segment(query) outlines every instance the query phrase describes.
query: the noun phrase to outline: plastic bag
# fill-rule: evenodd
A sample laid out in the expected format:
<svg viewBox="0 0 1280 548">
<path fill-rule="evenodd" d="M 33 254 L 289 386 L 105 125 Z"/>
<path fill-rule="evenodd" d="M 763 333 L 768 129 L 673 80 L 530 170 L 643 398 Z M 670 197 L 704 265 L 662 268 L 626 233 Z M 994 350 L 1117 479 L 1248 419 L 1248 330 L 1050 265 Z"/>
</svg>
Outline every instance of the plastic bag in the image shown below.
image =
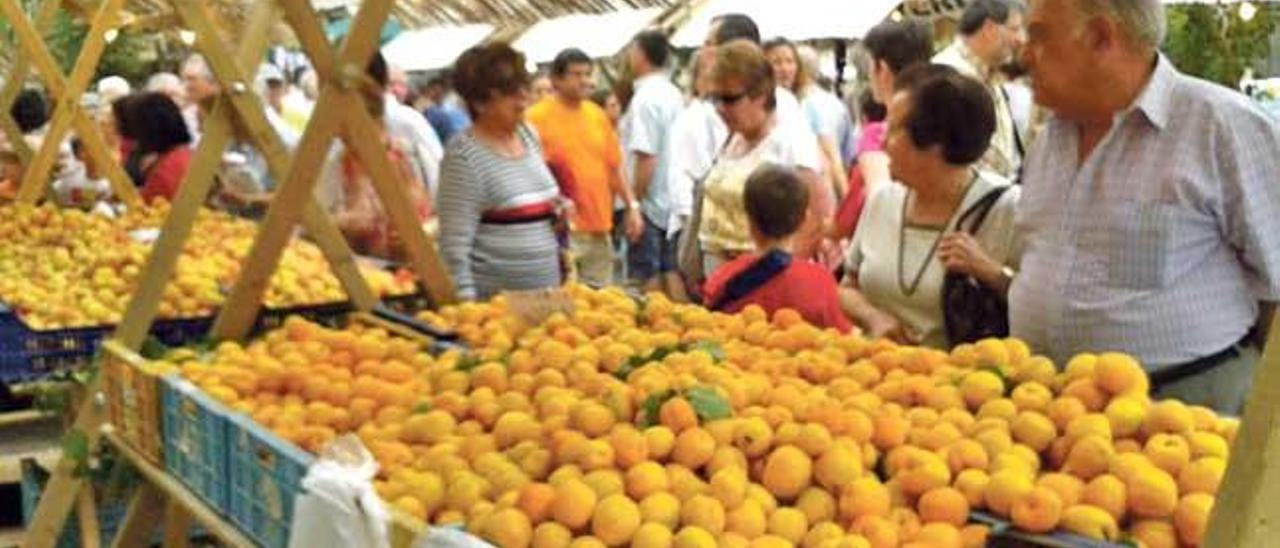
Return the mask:
<svg viewBox="0 0 1280 548">
<path fill-rule="evenodd" d="M 462 530 L 448 527 L 431 527 L 416 540 L 412 548 L 494 548 L 494 546 Z"/>
<path fill-rule="evenodd" d="M 296 501 L 289 548 L 390 548 L 387 532 L 391 516 L 372 487 L 372 480 L 379 468 L 376 461 L 356 436 L 348 434 L 338 438 L 324 449 L 319 459 L 309 470 L 302 483 L 305 491 Z"/>
</svg>

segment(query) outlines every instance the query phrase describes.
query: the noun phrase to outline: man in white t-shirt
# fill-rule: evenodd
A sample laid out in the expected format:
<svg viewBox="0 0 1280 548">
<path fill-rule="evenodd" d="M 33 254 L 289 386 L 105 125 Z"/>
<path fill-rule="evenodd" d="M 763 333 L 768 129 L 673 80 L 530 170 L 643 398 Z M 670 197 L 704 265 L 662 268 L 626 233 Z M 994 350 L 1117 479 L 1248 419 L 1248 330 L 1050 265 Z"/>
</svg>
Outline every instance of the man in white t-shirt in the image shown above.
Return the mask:
<svg viewBox="0 0 1280 548">
<path fill-rule="evenodd" d="M 683 297 L 683 288 L 676 270 L 676 242 L 667 236 L 671 205 L 670 187 L 668 178 L 670 158 L 666 144 L 673 123 L 683 108 L 683 97 L 665 70 L 671 46 L 660 31 L 645 31 L 635 37 L 628 51 L 628 61 L 634 76 L 634 93 L 624 118 L 621 137 L 626 163 L 630 166 L 631 178 L 636 199 L 640 201 L 645 228 L 641 239 L 630 247 L 628 255 L 629 271 L 633 279 L 641 283 L 646 291 L 663 290 L 675 297 Z"/>
</svg>

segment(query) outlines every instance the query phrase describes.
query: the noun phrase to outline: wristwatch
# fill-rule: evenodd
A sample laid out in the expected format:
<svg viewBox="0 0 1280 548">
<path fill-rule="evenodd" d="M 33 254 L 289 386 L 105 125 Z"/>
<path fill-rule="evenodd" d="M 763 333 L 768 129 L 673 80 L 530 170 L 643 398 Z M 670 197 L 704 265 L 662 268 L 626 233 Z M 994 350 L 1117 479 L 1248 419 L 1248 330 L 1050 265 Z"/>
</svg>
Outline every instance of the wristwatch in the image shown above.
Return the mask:
<svg viewBox="0 0 1280 548">
<path fill-rule="evenodd" d="M 1000 270 L 1001 275 L 1008 281 L 1012 282 L 1017 273 L 1016 270 L 1009 266 L 1002 266 Z"/>
</svg>

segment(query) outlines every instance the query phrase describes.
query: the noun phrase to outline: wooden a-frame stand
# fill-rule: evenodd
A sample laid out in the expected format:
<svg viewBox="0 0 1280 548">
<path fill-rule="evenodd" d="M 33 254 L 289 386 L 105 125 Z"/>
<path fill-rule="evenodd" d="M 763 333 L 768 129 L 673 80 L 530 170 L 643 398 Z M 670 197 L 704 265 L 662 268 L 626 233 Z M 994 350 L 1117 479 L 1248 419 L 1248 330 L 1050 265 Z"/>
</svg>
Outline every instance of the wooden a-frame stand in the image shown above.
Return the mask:
<svg viewBox="0 0 1280 548">
<path fill-rule="evenodd" d="M 35 203 L 43 197 L 53 171 L 61 143 L 73 126 L 92 159 L 103 170 L 117 197 L 127 205 L 135 205 L 141 202 L 136 189 L 108 146 L 97 123 L 85 114 L 78 102 L 90 83 L 107 43 L 106 34 L 116 26 L 124 0 L 104 0 L 95 13 L 77 60 L 69 76 L 63 75 L 37 29 L 49 26 L 61 0 L 45 0 L 37 17 L 37 25 L 33 26 L 17 0 L 0 0 L 0 10 L 11 22 L 25 56 L 19 61 L 4 90 L 5 126 L 11 141 L 23 142 L 12 135 L 17 129 L 7 111 L 25 79 L 27 62 L 33 63 L 37 72 L 43 79 L 51 98 L 56 98 L 52 118 L 39 150 L 31 154 L 24 143 L 16 147 L 20 154 L 30 155 L 17 195 L 17 202 Z"/>
<path fill-rule="evenodd" d="M 378 143 L 379 130 L 358 95 L 365 63 L 376 46 L 378 32 L 389 13 L 391 0 L 364 1 L 340 53 L 333 53 L 311 6 L 304 0 L 279 0 L 285 16 L 310 57 L 325 87 L 293 162 L 266 121 L 261 101 L 248 90 L 245 67 L 254 67 L 266 45 L 267 30 L 279 15 L 274 2 L 259 2 L 233 56 L 219 34 L 206 7 L 197 0 L 173 0 L 180 20 L 198 33 L 197 45 L 226 90 L 208 118 L 202 143 L 146 266 L 139 289 L 114 337 L 125 347 L 138 348 L 154 319 L 164 285 L 193 226 L 196 213 L 209 190 L 222 150 L 232 135 L 232 117 L 237 117 L 267 158 L 273 176 L 283 181 L 254 245 L 249 260 L 215 326 L 215 337 L 240 338 L 247 334 L 258 309 L 260 298 L 295 225 L 302 224 L 323 250 L 356 307 L 366 310 L 377 301 L 355 268 L 351 252 L 311 196 L 317 174 L 334 136 L 341 136 L 369 172 L 397 230 L 405 237 L 412 265 L 436 304 L 453 301 L 452 287 L 428 237 L 421 230 Z M 1280 454 L 1280 321 L 1273 321 L 1266 352 L 1263 356 L 1204 546 L 1271 547 L 1274 524 L 1280 524 L 1280 505 L 1269 495 L 1280 492 L 1280 466 L 1271 465 Z M 123 0 L 105 0 L 96 13 L 87 44 L 69 78 L 61 75 L 39 36 L 56 12 L 58 0 L 45 0 L 33 26 L 15 0 L 0 0 L 3 14 L 13 22 L 24 52 L 0 96 L 0 128 L 11 135 L 17 130 L 7 112 L 32 62 L 58 100 L 51 135 L 57 138 L 74 126 L 94 156 L 112 172 L 120 169 L 75 101 L 87 84 Z M 182 546 L 193 517 L 229 546 L 250 546 L 249 542 L 160 471 L 148 467 L 142 487 L 131 502 L 125 522 L 113 545 L 125 547 L 143 545 L 157 521 L 165 524 L 165 546 Z M 91 516 L 93 503 L 69 459 L 63 458 L 55 469 L 23 543 L 27 548 L 53 547 L 73 504 Z M 51 137 L 40 151 L 27 151 L 34 165 L 23 185 L 23 200 L 38 201 L 52 164 Z M 78 411 L 74 425 L 96 445 L 104 421 L 101 405 L 91 398 Z M 88 546 L 100 541 L 91 534 L 83 538 Z M 90 385 L 90 394 L 100 391 L 100 380 Z M 127 201 L 129 193 L 117 191 Z"/>
<path fill-rule="evenodd" d="M 378 301 L 356 267 L 355 258 L 339 231 L 313 198 L 313 188 L 334 137 L 340 137 L 368 172 L 394 227 L 404 241 L 411 265 L 434 304 L 453 302 L 453 287 L 429 237 L 425 234 L 380 143 L 381 127 L 368 113 L 358 90 L 365 82 L 364 67 L 377 46 L 378 32 L 390 12 L 391 0 L 364 1 L 339 52 L 335 55 L 311 6 L 304 0 L 282 0 L 279 5 L 310 57 L 324 87 L 293 161 L 266 120 L 263 102 L 249 90 L 246 67 L 255 67 L 265 50 L 268 31 L 280 14 L 275 2 L 259 2 L 233 57 L 228 51 L 208 8 L 198 0 L 173 0 L 174 8 L 183 24 L 197 32 L 197 47 L 224 88 L 206 123 L 200 146 L 141 276 L 139 288 L 113 338 L 128 349 L 139 349 L 155 317 L 165 286 L 207 194 L 236 117 L 268 161 L 272 176 L 282 182 L 270 206 L 243 270 L 216 321 L 213 334 L 218 339 L 241 339 L 250 332 L 264 291 L 295 228 L 300 222 L 324 253 L 356 308 L 369 311 Z M 135 495 L 113 545 L 123 547 L 143 545 L 157 522 L 164 522 L 166 546 L 183 546 L 193 516 L 224 542 L 233 546 L 248 545 L 246 540 L 168 478 L 148 468 L 147 479 Z M 27 533 L 24 546 L 34 548 L 52 547 L 83 484 L 74 474 L 74 463 L 64 457 L 55 468 Z M 79 409 L 73 427 L 84 433 L 93 447 L 101 437 L 104 421 L 102 406 L 92 399 Z M 101 391 L 100 379 L 89 385 L 90 395 Z"/>
</svg>

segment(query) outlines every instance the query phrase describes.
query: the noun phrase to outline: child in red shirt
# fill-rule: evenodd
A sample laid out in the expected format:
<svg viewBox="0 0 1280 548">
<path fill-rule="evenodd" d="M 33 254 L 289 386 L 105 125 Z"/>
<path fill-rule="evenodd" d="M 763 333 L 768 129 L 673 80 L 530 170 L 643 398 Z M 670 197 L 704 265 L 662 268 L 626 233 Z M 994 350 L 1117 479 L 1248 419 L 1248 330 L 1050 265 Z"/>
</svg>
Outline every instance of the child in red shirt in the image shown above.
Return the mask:
<svg viewBox="0 0 1280 548">
<path fill-rule="evenodd" d="M 780 308 L 794 308 L 812 325 L 848 332 L 852 325 L 840 309 L 836 281 L 830 272 L 816 262 L 793 258 L 790 252 L 793 238 L 808 214 L 808 189 L 793 170 L 776 165 L 766 164 L 757 169 L 746 181 L 743 197 L 750 228 L 758 252 L 738 257 L 715 271 L 704 285 L 705 303 L 709 309 L 733 313 L 752 304 L 760 306 L 771 315 Z"/>
</svg>

